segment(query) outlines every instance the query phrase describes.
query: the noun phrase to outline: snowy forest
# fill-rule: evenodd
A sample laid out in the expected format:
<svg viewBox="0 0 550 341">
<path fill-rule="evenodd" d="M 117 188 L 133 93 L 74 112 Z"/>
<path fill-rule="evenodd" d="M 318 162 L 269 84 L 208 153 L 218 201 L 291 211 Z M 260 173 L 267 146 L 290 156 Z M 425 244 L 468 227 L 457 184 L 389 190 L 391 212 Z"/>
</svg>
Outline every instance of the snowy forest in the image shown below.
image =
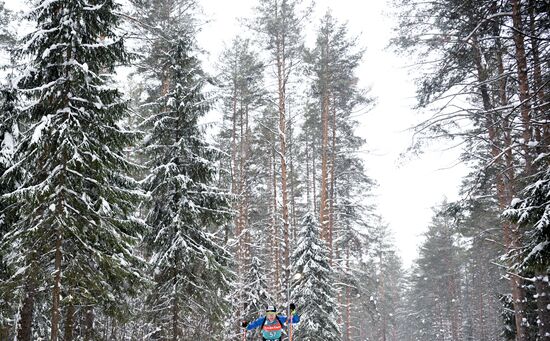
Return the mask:
<svg viewBox="0 0 550 341">
<path fill-rule="evenodd" d="M 262 316 L 268 303 L 288 317 L 293 302 L 301 319 L 283 339 L 303 341 L 429 341 L 550 340 L 550 0 L 388 0 L 387 7 L 398 23 L 387 48 L 415 61 L 416 111 L 430 114 L 414 128 L 414 141 L 406 152 L 416 158 L 426 146 L 449 140 L 460 152 L 460 162 L 468 165 L 470 171 L 461 181 L 460 198 L 437 204 L 411 266 L 405 266 L 391 228 L 379 212 L 373 189 L 378 185 L 362 155 L 369 138 L 358 133 L 362 117 L 378 104 L 359 76 L 359 68 L 366 62 L 365 47 L 343 18 L 309 0 L 256 0 L 250 16 L 239 18 L 240 31 L 209 66 L 198 32 L 209 23 L 198 0 L 0 0 L 0 341 L 155 340 L 261 340 L 258 330 L 246 333 L 240 323 Z"/>
</svg>

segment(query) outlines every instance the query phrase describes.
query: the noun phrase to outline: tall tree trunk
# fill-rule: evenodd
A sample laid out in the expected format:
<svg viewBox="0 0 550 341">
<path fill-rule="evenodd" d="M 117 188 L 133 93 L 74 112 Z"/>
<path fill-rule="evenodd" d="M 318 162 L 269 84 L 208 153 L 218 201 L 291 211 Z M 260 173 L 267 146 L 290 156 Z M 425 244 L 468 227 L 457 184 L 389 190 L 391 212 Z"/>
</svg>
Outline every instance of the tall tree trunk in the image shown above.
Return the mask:
<svg viewBox="0 0 550 341">
<path fill-rule="evenodd" d="M 74 304 L 70 303 L 69 303 L 66 310 L 66 317 L 64 331 L 64 340 L 62 341 L 73 341 L 74 324 L 75 308 Z"/>
<path fill-rule="evenodd" d="M 533 58 L 533 74 L 534 88 L 536 92 L 535 104 L 536 121 L 541 122 L 538 126 L 534 127 L 536 131 L 536 137 L 538 144 L 540 153 L 548 152 L 550 145 L 550 125 L 545 118 L 545 113 L 547 113 L 550 107 L 546 102 L 546 93 L 542 75 L 539 41 L 540 34 L 537 32 L 535 12 L 535 0 L 529 0 L 528 8 L 529 14 L 531 51 Z"/>
<path fill-rule="evenodd" d="M 290 113 L 290 108 L 289 110 L 289 115 L 290 121 L 288 125 L 289 145 L 289 156 L 290 160 L 289 164 L 290 168 L 290 195 L 291 195 L 290 199 L 291 209 L 292 223 L 291 225 L 292 229 L 291 233 L 292 237 L 292 240 L 296 240 L 297 226 L 296 212 L 295 187 L 295 182 L 294 157 L 293 153 L 294 145 L 294 139 L 293 135 L 294 133 L 292 127 L 292 117 Z"/>
<path fill-rule="evenodd" d="M 525 176 L 531 175 L 532 171 L 532 158 L 529 144 L 532 140 L 531 111 L 529 97 L 528 70 L 524 41 L 523 25 L 521 14 L 521 6 L 519 0 L 512 0 L 512 17 L 514 30 L 513 35 L 515 46 L 515 55 L 517 63 L 517 70 L 519 86 L 519 99 L 521 103 L 520 109 L 523 128 L 522 134 L 523 140 L 523 147 L 525 166 Z M 527 332 L 523 322 L 523 318 L 525 313 L 525 291 L 523 285 L 523 280 L 518 276 L 512 276 L 512 295 L 515 303 L 518 307 L 521 314 L 518 314 L 518 309 L 516 309 L 516 327 L 518 332 L 516 337 L 518 341 L 527 340 Z M 511 229 L 511 233 L 510 238 L 511 246 L 510 250 L 516 249 L 520 247 L 519 242 L 520 231 L 518 226 L 514 225 Z"/>
<path fill-rule="evenodd" d="M 276 165 L 275 142 L 273 137 L 272 142 L 271 164 L 272 180 L 271 184 L 273 197 L 272 198 L 271 226 L 270 230 L 272 234 L 271 238 L 271 250 L 273 259 L 275 259 L 275 270 L 274 287 L 280 290 L 281 288 L 280 276 L 281 270 L 280 262 L 279 243 L 280 245 L 279 239 L 277 217 L 277 212 L 278 208 L 277 201 L 277 178 Z"/>
<path fill-rule="evenodd" d="M 173 288 L 172 311 L 172 341 L 178 341 L 180 333 L 179 332 L 179 304 L 178 300 L 177 279 L 177 260 L 173 270 Z"/>
<path fill-rule="evenodd" d="M 232 126 L 231 149 L 231 168 L 230 166 L 231 174 L 231 193 L 235 196 L 237 195 L 236 190 L 236 176 L 237 178 L 236 171 L 237 145 L 236 141 L 237 121 L 237 88 L 236 81 L 234 78 L 233 83 L 232 112 Z M 236 238 L 240 238 L 239 224 L 238 221 L 239 217 L 237 214 L 234 219 L 235 235 Z M 238 268 L 240 271 L 239 251 L 240 253 L 240 242 L 237 245 L 237 258 Z"/>
<path fill-rule="evenodd" d="M 237 187 L 235 191 L 237 196 L 237 215 L 236 220 L 238 235 L 238 251 L 240 267 L 242 268 L 245 264 L 245 256 L 246 238 L 243 234 L 244 230 L 244 221 L 245 217 L 244 204 L 244 139 L 245 136 L 244 117 L 245 98 L 241 90 L 239 117 L 239 126 L 240 136 L 238 146 L 238 160 L 239 158 L 238 167 L 238 173 L 237 170 L 237 164 L 234 165 L 235 170 L 234 177 Z M 237 150 L 235 150 L 235 154 L 237 154 Z"/>
<path fill-rule="evenodd" d="M 331 151 L 331 155 L 330 182 L 330 187 L 329 210 L 329 217 L 328 236 L 329 258 L 331 266 L 333 262 L 333 258 L 334 250 L 333 243 L 335 231 L 334 224 L 335 226 L 335 210 L 336 196 L 335 192 L 336 180 L 335 176 L 336 164 L 336 135 L 337 129 L 336 110 L 332 107 L 332 132 Z"/>
<path fill-rule="evenodd" d="M 287 71 L 285 50 L 286 48 L 286 41 L 285 43 L 286 32 L 280 32 L 276 37 L 276 60 L 278 84 L 278 99 L 279 121 L 279 135 L 280 149 L 279 151 L 281 163 L 281 185 L 282 203 L 283 237 L 285 249 L 284 248 L 285 281 L 288 286 L 290 279 L 290 248 L 289 237 L 290 231 L 288 189 L 287 190 L 288 177 L 287 172 L 286 149 L 287 142 L 286 129 L 286 87 Z M 285 20 L 284 16 L 281 20 Z"/>
<path fill-rule="evenodd" d="M 477 292 L 477 300 L 478 320 L 476 324 L 479 329 L 479 334 L 478 338 L 480 341 L 484 341 L 488 340 L 486 333 L 486 325 L 484 307 L 485 309 L 484 294 L 484 289 L 483 291 L 484 286 L 478 284 L 476 292 Z M 484 274 L 484 262 L 482 261 L 477 263 L 479 268 L 480 274 Z"/>
<path fill-rule="evenodd" d="M 541 341 L 550 338 L 550 316 L 549 312 L 550 306 L 550 289 L 548 281 L 548 274 L 544 275 L 540 275 L 535 278 L 535 285 L 537 296 L 536 300 L 537 304 L 538 320 L 539 320 L 538 329 L 538 333 Z"/>
<path fill-rule="evenodd" d="M 86 309 L 85 315 L 84 332 L 84 339 L 85 341 L 89 341 L 93 340 L 94 336 L 94 311 L 92 306 L 88 306 Z"/>
<path fill-rule="evenodd" d="M 351 298 L 351 293 L 349 285 L 346 285 L 346 314 L 345 323 L 346 327 L 345 334 L 345 340 L 347 341 L 351 341 L 351 303 L 352 305 Z M 350 251 L 349 244 L 346 248 L 346 268 L 349 269 L 350 267 Z"/>
<path fill-rule="evenodd" d="M 32 341 L 32 327 L 34 311 L 34 307 L 35 297 L 36 291 L 34 282 L 30 279 L 26 282 L 25 293 L 25 297 L 21 308 L 19 326 L 17 334 L 17 341 Z"/>
<path fill-rule="evenodd" d="M 474 51 L 474 57 L 476 64 L 483 104 L 486 111 L 485 126 L 487 130 L 491 144 L 491 154 L 494 159 L 493 161 L 497 166 L 503 164 L 501 158 L 500 147 L 503 143 L 507 155 L 505 164 L 502 168 L 506 170 L 507 178 L 505 182 L 502 172 L 497 172 L 496 178 L 497 186 L 497 199 L 501 210 L 505 209 L 510 201 L 514 191 L 514 177 L 512 164 L 507 164 L 512 162 L 511 153 L 512 151 L 510 137 L 511 132 L 507 131 L 508 125 L 504 119 L 503 122 L 504 138 L 500 137 L 497 130 L 498 119 L 492 114 L 493 109 L 486 83 L 488 78 L 487 73 L 481 61 L 481 52 L 474 35 L 473 41 Z M 524 289 L 519 280 L 515 275 L 510 278 L 510 283 L 512 291 L 515 314 L 515 319 L 517 334 L 517 341 L 526 341 L 526 329 L 523 323 L 525 315 L 524 302 L 525 294 Z M 512 244 L 514 240 L 517 240 L 516 233 L 517 229 L 509 223 L 504 222 L 503 226 L 504 242 L 508 250 L 514 247 Z M 502 83 L 499 87 L 499 96 L 501 102 L 506 102 L 505 89 Z M 501 51 L 497 51 L 497 58 L 499 58 L 499 72 L 502 77 L 504 71 L 501 62 Z M 503 77 L 500 82 L 504 82 Z"/>
<path fill-rule="evenodd" d="M 523 140 L 523 148 L 525 163 L 525 171 L 527 176 L 531 174 L 532 169 L 532 158 L 529 144 L 532 140 L 531 111 L 529 97 L 528 68 L 525 49 L 523 26 L 521 14 L 521 7 L 520 0 L 512 0 L 512 2 L 513 35 L 515 46 L 515 56 L 517 64 L 517 70 L 519 86 L 519 99 L 521 103 L 520 109 L 523 128 L 522 134 Z"/>
<path fill-rule="evenodd" d="M 306 166 L 306 206 L 308 211 L 313 207 L 311 195 L 312 187 L 310 175 L 311 171 L 310 170 L 310 158 L 311 160 L 312 156 L 310 153 L 309 141 L 306 136 L 306 138 L 305 145 L 306 143 L 305 150 L 306 156 L 305 160 Z"/>
<path fill-rule="evenodd" d="M 317 176 L 316 155 L 316 145 L 313 136 L 312 137 L 312 146 L 311 144 L 312 150 L 312 158 L 311 156 L 312 162 L 312 192 L 313 206 L 314 212 L 318 212 L 317 193 Z"/>
<path fill-rule="evenodd" d="M 533 109 L 534 121 L 537 122 L 533 127 L 534 133 L 534 137 L 538 144 L 537 146 L 540 151 L 547 149 L 542 144 L 542 126 L 540 122 L 544 120 L 542 112 L 542 106 L 544 102 L 545 93 L 543 85 L 538 38 L 537 37 L 537 33 L 534 9 L 535 5 L 534 0 L 529 0 L 527 6 L 529 14 L 529 23 L 531 50 L 533 65 L 533 80 L 535 96 L 533 98 Z"/>
<path fill-rule="evenodd" d="M 328 185 L 329 180 L 328 177 L 328 153 L 329 143 L 328 139 L 330 100 L 328 90 L 328 66 L 326 65 L 328 57 L 328 40 L 325 46 L 323 46 L 324 55 L 322 67 L 323 71 L 322 90 L 322 105 L 321 110 L 322 132 L 321 150 L 322 149 L 321 179 L 320 214 L 321 233 L 322 239 L 329 243 L 329 228 Z"/>
<path fill-rule="evenodd" d="M 62 238 L 61 231 L 58 230 L 57 232 L 55 248 L 54 278 L 54 282 L 52 296 L 52 307 L 51 330 L 51 341 L 57 341 L 59 332 L 60 308 L 61 273 L 62 253 L 61 249 L 62 243 Z"/>
<path fill-rule="evenodd" d="M 245 108 L 245 132 L 243 153 L 242 172 L 243 201 L 243 229 L 249 228 L 249 205 L 250 201 L 249 180 L 249 163 L 248 159 L 250 154 L 250 137 L 249 114 L 248 104 Z M 250 260 L 252 254 L 251 249 L 251 233 L 247 231 L 245 240 L 247 247 L 245 248 L 246 252 L 246 259 Z"/>
</svg>

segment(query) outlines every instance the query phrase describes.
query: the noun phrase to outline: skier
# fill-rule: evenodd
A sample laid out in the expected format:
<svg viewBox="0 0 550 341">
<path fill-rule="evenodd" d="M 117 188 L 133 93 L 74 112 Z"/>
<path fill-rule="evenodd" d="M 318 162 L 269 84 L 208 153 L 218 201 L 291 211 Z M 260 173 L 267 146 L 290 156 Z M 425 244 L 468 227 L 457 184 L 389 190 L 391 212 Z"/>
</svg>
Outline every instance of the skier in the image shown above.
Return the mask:
<svg viewBox="0 0 550 341">
<path fill-rule="evenodd" d="M 253 322 L 249 323 L 246 321 L 242 321 L 242 327 L 247 330 L 251 330 L 256 328 L 261 327 L 261 331 L 262 335 L 264 341 L 269 340 L 275 340 L 282 341 L 282 331 L 284 326 L 287 321 L 287 316 L 278 315 L 275 307 L 271 305 L 267 306 L 265 316 L 261 316 Z M 292 302 L 289 306 L 291 313 L 292 319 L 291 324 L 299 323 L 300 319 L 299 315 L 295 313 L 295 306 Z"/>
</svg>

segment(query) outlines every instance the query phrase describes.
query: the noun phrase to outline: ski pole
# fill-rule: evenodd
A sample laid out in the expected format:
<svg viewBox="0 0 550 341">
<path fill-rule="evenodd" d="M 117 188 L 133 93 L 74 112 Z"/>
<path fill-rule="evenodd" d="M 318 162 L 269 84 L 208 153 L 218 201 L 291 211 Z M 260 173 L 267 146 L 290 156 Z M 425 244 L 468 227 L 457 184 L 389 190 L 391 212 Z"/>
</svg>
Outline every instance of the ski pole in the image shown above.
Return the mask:
<svg viewBox="0 0 550 341">
<path fill-rule="evenodd" d="M 244 341 L 246 341 L 246 333 L 247 329 L 245 328 L 244 327 L 243 340 Z"/>
<path fill-rule="evenodd" d="M 289 341 L 292 341 L 292 325 L 293 315 L 291 310 L 290 315 L 289 332 Z"/>
</svg>

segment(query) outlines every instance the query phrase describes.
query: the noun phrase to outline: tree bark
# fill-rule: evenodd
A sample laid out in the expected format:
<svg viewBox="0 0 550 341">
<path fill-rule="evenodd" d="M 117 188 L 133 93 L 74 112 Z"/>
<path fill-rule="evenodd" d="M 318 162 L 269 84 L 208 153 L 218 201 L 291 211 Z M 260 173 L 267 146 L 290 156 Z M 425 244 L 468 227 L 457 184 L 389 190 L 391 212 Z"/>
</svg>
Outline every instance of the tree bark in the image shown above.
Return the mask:
<svg viewBox="0 0 550 341">
<path fill-rule="evenodd" d="M 352 305 L 351 298 L 351 294 L 350 290 L 349 285 L 346 285 L 346 314 L 345 323 L 346 327 L 345 334 L 345 340 L 347 341 L 351 341 L 351 303 Z M 346 268 L 349 269 L 350 267 L 350 249 L 348 245 L 346 248 Z"/>
<path fill-rule="evenodd" d="M 512 0 L 512 15 L 514 31 L 513 32 L 513 37 L 515 45 L 515 56 L 517 64 L 517 71 L 519 86 L 519 94 L 521 118 L 523 127 L 522 135 L 523 141 L 523 149 L 524 155 L 526 176 L 530 176 L 532 169 L 532 158 L 529 144 L 532 140 L 531 111 L 529 96 L 528 69 L 525 49 L 523 27 L 521 15 L 521 5 L 519 0 Z"/>
<path fill-rule="evenodd" d="M 544 275 L 540 275 L 535 278 L 535 285 L 537 296 L 536 300 L 537 304 L 538 320 L 539 320 L 538 329 L 540 340 L 545 340 L 550 338 L 550 316 L 549 312 L 550 304 L 550 289 L 548 281 L 548 274 Z"/>
<path fill-rule="evenodd" d="M 548 112 L 549 106 L 546 102 L 546 93 L 542 75 L 540 52 L 539 43 L 536 25 L 536 20 L 534 11 L 535 7 L 535 0 L 529 0 L 528 6 L 529 12 L 530 34 L 531 50 L 533 62 L 533 74 L 534 88 L 537 93 L 535 100 L 535 105 L 536 121 L 543 123 L 535 127 L 536 134 L 536 138 L 539 148 L 538 147 L 539 153 L 548 152 L 550 145 L 550 123 L 546 122 L 544 115 Z"/>
<path fill-rule="evenodd" d="M 493 108 L 490 98 L 486 83 L 488 77 L 486 71 L 481 62 L 481 53 L 474 36 L 474 56 L 476 64 L 484 108 L 488 112 L 486 115 L 485 126 L 487 130 L 491 144 L 491 154 L 494 158 L 493 162 L 498 166 L 503 164 L 501 159 L 499 146 L 503 143 L 506 150 L 506 157 L 504 169 L 507 176 L 506 182 L 502 172 L 497 171 L 496 179 L 497 185 L 497 199 L 501 210 L 505 209 L 513 196 L 515 179 L 512 165 L 511 132 L 507 131 L 508 127 L 507 120 L 503 120 L 503 126 L 504 136 L 500 137 L 497 130 L 498 119 L 494 117 L 491 112 Z M 517 341 L 526 341 L 526 329 L 522 322 L 525 316 L 524 302 L 525 296 L 524 289 L 521 282 L 517 276 L 511 276 L 510 283 L 512 292 L 515 315 L 515 321 L 517 333 Z M 517 228 L 511 224 L 504 222 L 503 227 L 504 241 L 508 251 L 514 248 L 513 242 L 518 239 Z M 506 102 L 505 89 L 501 82 L 499 89 L 500 102 Z M 503 68 L 501 62 L 499 67 L 499 71 L 503 76 Z M 497 58 L 501 61 L 500 51 L 497 51 Z"/>
<path fill-rule="evenodd" d="M 278 84 L 278 99 L 279 121 L 279 136 L 280 148 L 279 152 L 281 161 L 281 178 L 282 212 L 284 243 L 285 247 L 284 252 L 284 257 L 286 280 L 288 284 L 290 280 L 290 245 L 289 240 L 290 228 L 288 200 L 287 178 L 286 145 L 287 143 L 286 136 L 286 78 L 287 78 L 285 44 L 286 33 L 281 29 L 275 37 L 276 45 L 276 60 Z M 283 16 L 280 20 L 286 20 Z M 278 15 L 276 12 L 276 20 Z"/>
<path fill-rule="evenodd" d="M 328 90 L 328 73 L 327 69 L 328 49 L 328 42 L 327 40 L 322 48 L 322 80 L 321 84 L 322 90 L 322 105 L 321 110 L 322 132 L 321 151 L 322 149 L 321 178 L 320 215 L 321 235 L 322 239 L 329 243 L 329 223 L 328 192 L 328 146 L 329 148 L 328 135 L 329 120 L 330 100 Z"/>
<path fill-rule="evenodd" d="M 275 259 L 275 270 L 274 287 L 280 289 L 281 289 L 280 276 L 281 269 L 280 264 L 279 241 L 278 227 L 277 220 L 277 211 L 278 207 L 277 202 L 277 182 L 275 146 L 275 142 L 273 137 L 272 142 L 271 167 L 272 177 L 271 188 L 272 186 L 272 201 L 271 224 L 271 246 L 272 259 Z"/>
<path fill-rule="evenodd" d="M 73 339 L 74 324 L 75 306 L 71 303 L 67 305 L 66 316 L 64 332 L 64 340 L 62 341 L 72 341 Z"/>
<path fill-rule="evenodd" d="M 231 159 L 231 191 L 233 195 L 237 195 L 236 190 L 236 157 L 237 149 L 236 142 L 237 120 L 237 86 L 235 78 L 233 81 L 233 87 L 232 110 L 233 108 L 232 117 L 232 126 Z M 238 221 L 239 217 L 237 214 L 234 219 L 235 233 L 235 237 L 239 238 L 241 231 L 239 231 L 239 225 Z M 240 251 L 240 242 L 237 245 L 237 261 L 240 269 L 239 253 Z"/>
<path fill-rule="evenodd" d="M 93 307 L 89 306 L 86 310 L 85 316 L 84 331 L 84 340 L 89 341 L 93 340 L 94 332 L 93 328 L 94 324 L 94 316 Z"/>
<path fill-rule="evenodd" d="M 20 319 L 17 337 L 17 341 L 32 341 L 32 325 L 33 321 L 34 309 L 35 296 L 36 292 L 35 285 L 33 281 L 29 279 L 26 285 L 25 290 L 25 297 L 20 313 Z"/>
<path fill-rule="evenodd" d="M 335 192 L 336 182 L 335 174 L 336 166 L 336 135 L 337 129 L 336 110 L 332 107 L 332 130 L 331 153 L 330 183 L 329 213 L 328 239 L 329 255 L 329 261 L 331 266 L 333 263 L 333 258 L 334 250 L 333 241 L 334 239 L 335 211 L 334 207 L 336 202 L 336 196 Z"/>
<path fill-rule="evenodd" d="M 177 341 L 180 335 L 179 326 L 179 304 L 178 300 L 177 279 L 177 260 L 173 270 L 173 288 L 172 311 L 172 341 Z"/>
<path fill-rule="evenodd" d="M 59 327 L 60 313 L 61 279 L 62 252 L 61 250 L 62 242 L 62 238 L 61 231 L 58 230 L 57 232 L 55 248 L 55 262 L 54 283 L 52 295 L 52 307 L 51 330 L 51 341 L 58 341 Z"/>
</svg>

